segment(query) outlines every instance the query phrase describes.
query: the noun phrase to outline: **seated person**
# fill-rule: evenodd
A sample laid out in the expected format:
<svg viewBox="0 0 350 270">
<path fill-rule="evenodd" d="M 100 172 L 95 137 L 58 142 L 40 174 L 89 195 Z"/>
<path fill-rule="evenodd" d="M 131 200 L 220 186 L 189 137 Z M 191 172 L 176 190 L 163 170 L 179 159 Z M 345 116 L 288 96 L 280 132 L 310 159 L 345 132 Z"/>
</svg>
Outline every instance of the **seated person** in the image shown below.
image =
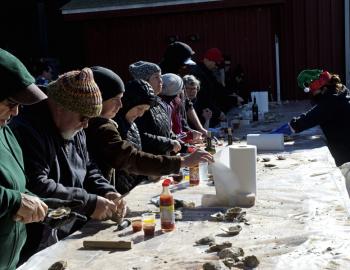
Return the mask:
<svg viewBox="0 0 350 270">
<path fill-rule="evenodd" d="M 22 152 L 16 138 L 7 124 L 10 119 L 18 114 L 19 105 L 29 105 L 40 101 L 46 99 L 46 95 L 34 84 L 34 79 L 20 60 L 5 50 L 0 49 L 0 74 L 2 85 L 0 95 L 0 201 L 0 223 L 1 233 L 0 238 L 2 250 L 0 253 L 0 269 L 14 270 L 19 260 L 19 256 L 27 235 L 24 224 L 43 221 L 48 209 L 47 205 L 38 198 L 33 196 L 29 195 L 25 187 L 26 183 Z"/>
<path fill-rule="evenodd" d="M 174 133 L 185 141 L 190 143 L 197 142 L 201 142 L 201 133 L 195 130 L 190 128 L 187 121 L 186 111 L 185 107 L 186 107 L 184 100 L 185 100 L 183 90 L 184 86 L 183 81 L 178 75 L 171 73 L 166 74 L 162 75 L 163 83 L 161 97 L 165 102 L 168 106 L 169 114 L 169 120 L 172 124 L 172 129 Z"/>
<path fill-rule="evenodd" d="M 129 66 L 129 70 L 133 78 L 137 80 L 143 80 L 149 83 L 153 88 L 155 96 L 155 102 L 154 106 L 144 113 L 145 114 L 135 120 L 139 130 L 141 138 L 143 151 L 155 154 L 170 154 L 171 152 L 176 153 L 180 151 L 182 147 L 179 141 L 176 140 L 176 136 L 172 133 L 171 124 L 168 120 L 168 116 L 167 107 L 158 95 L 161 93 L 162 87 L 161 71 L 158 65 L 149 62 L 139 61 Z"/>
<path fill-rule="evenodd" d="M 115 180 L 120 177 L 127 181 L 128 174 L 141 174 L 151 176 L 159 176 L 179 172 L 180 166 L 189 167 L 194 165 L 203 160 L 212 160 L 212 157 L 207 153 L 203 151 L 198 151 L 184 157 L 176 156 L 154 155 L 141 151 L 138 147 L 127 141 L 122 139 L 119 132 L 117 123 L 112 120 L 122 107 L 122 97 L 124 93 L 124 84 L 118 75 L 106 68 L 102 67 L 92 67 L 94 78 L 102 94 L 103 102 L 103 106 L 101 116 L 89 119 L 89 125 L 86 131 L 88 151 L 91 156 L 97 163 L 106 178 L 114 184 L 122 181 Z M 131 175 L 131 182 L 133 180 Z"/>
<path fill-rule="evenodd" d="M 196 107 L 197 93 L 199 92 L 200 88 L 200 82 L 192 75 L 185 75 L 183 78 L 184 83 L 185 87 L 185 95 L 192 103 L 194 108 L 197 110 L 195 115 L 191 115 L 189 110 L 187 110 L 187 114 L 189 121 L 189 123 L 193 125 L 194 126 L 198 126 L 197 122 L 199 121 L 197 115 L 200 115 L 203 122 L 203 126 L 200 121 L 199 124 L 201 125 L 197 128 L 201 129 L 204 125 L 204 128 L 208 129 L 210 126 L 210 121 L 212 117 L 212 113 L 210 109 L 208 108 L 200 108 Z"/>
<path fill-rule="evenodd" d="M 102 107 L 102 99 L 101 94 L 93 78 L 92 72 L 88 67 L 80 71 L 72 71 L 62 75 L 55 81 L 48 85 L 48 98 L 30 107 L 11 122 L 11 126 L 23 151 L 27 180 L 27 188 L 38 196 L 68 200 L 76 199 L 83 202 L 83 206 L 76 211 L 97 220 L 111 218 L 113 214 L 121 216 L 125 213 L 125 204 L 123 200 L 117 200 L 120 196 L 112 185 L 104 178 L 96 165 L 90 161 L 87 150 L 85 134 L 83 128 L 87 127 L 89 118 L 100 115 Z M 56 232 L 41 224 L 27 225 L 28 237 L 23 256 L 29 256 L 36 252 L 39 246 L 44 247 L 57 240 Z M 63 232 L 60 237 L 67 236 Z"/>
</svg>

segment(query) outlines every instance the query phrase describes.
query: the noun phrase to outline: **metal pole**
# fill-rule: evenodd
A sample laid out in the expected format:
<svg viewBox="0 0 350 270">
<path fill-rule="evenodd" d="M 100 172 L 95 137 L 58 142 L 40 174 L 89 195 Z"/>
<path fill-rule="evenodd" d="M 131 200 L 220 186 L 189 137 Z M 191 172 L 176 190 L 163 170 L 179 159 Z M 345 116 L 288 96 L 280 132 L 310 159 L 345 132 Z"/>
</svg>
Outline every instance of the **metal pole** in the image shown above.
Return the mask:
<svg viewBox="0 0 350 270">
<path fill-rule="evenodd" d="M 277 100 L 277 104 L 279 104 L 281 103 L 280 82 L 280 71 L 279 54 L 279 40 L 277 34 L 275 34 L 275 52 L 276 70 L 276 84 Z"/>
</svg>

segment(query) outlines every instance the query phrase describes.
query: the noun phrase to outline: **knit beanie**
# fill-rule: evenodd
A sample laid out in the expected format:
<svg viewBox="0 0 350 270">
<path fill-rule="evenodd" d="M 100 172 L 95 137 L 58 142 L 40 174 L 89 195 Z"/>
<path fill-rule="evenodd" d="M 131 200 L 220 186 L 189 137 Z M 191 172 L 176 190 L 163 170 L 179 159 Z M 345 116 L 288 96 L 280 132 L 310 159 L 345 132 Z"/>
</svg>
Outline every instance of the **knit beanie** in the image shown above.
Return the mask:
<svg viewBox="0 0 350 270">
<path fill-rule="evenodd" d="M 147 105 L 154 106 L 154 105 L 156 101 L 156 97 L 154 93 L 154 91 L 150 84 L 145 81 L 141 80 L 133 80 L 126 83 L 125 88 L 125 92 L 122 98 L 123 107 L 122 108 L 120 112 L 120 114 L 125 114 L 131 109 L 139 105 Z"/>
<path fill-rule="evenodd" d="M 329 72 L 317 69 L 312 69 L 314 70 L 304 70 L 300 72 L 297 78 L 298 86 L 303 89 L 304 89 L 304 92 L 308 93 L 309 91 L 313 92 L 321 88 L 328 83 L 331 78 L 331 76 Z"/>
<path fill-rule="evenodd" d="M 175 74 L 171 73 L 167 73 L 163 75 L 162 74 L 162 78 L 163 82 L 161 95 L 166 96 L 176 96 L 183 88 L 183 82 L 182 78 Z"/>
<path fill-rule="evenodd" d="M 99 88 L 101 92 L 103 101 L 105 101 L 114 97 L 121 93 L 123 93 L 125 90 L 124 84 L 122 80 L 116 73 L 109 69 L 99 66 L 93 66 L 95 67 L 91 67 L 91 69 L 93 73 L 94 79 Z"/>
<path fill-rule="evenodd" d="M 89 68 L 85 68 L 80 71 L 71 71 L 66 73 L 62 75 L 55 81 L 50 83 L 47 88 L 49 98 L 51 98 L 66 109 L 72 111 L 79 113 L 83 116 L 90 117 L 96 117 L 100 115 L 102 108 L 102 97 L 98 87 L 94 80 L 92 70 Z"/>
<path fill-rule="evenodd" d="M 139 61 L 135 63 L 134 63 L 129 66 L 129 71 L 133 78 L 137 80 L 137 79 L 141 79 L 147 81 L 149 81 L 150 77 L 154 74 L 160 72 L 161 72 L 161 70 L 159 66 L 153 63 L 144 61 Z"/>
</svg>

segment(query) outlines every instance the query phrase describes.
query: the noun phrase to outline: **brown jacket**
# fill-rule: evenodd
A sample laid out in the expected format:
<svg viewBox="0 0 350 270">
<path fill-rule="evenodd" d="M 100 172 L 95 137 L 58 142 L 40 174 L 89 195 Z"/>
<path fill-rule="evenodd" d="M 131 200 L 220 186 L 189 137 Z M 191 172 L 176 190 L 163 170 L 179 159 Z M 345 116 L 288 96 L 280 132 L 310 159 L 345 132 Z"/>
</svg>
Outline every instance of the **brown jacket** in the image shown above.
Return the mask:
<svg viewBox="0 0 350 270">
<path fill-rule="evenodd" d="M 103 174 L 106 178 L 112 181 L 114 176 L 114 170 L 123 170 L 129 173 L 146 175 L 151 176 L 159 176 L 174 173 L 178 173 L 181 165 L 180 157 L 176 156 L 154 155 L 138 150 L 130 143 L 122 139 L 117 128 L 117 124 L 112 120 L 99 117 L 90 120 L 88 128 L 85 130 L 87 139 L 87 144 L 89 153 L 92 159 L 97 163 Z"/>
</svg>

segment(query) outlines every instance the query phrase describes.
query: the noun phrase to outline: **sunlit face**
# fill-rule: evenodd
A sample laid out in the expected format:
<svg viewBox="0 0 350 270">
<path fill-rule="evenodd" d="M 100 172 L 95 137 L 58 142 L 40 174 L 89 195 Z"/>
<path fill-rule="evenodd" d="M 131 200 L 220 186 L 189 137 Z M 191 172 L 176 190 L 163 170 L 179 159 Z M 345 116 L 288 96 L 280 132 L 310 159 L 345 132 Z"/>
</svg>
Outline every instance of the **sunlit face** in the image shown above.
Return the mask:
<svg viewBox="0 0 350 270">
<path fill-rule="evenodd" d="M 145 112 L 150 109 L 150 105 L 144 104 L 140 105 L 138 105 L 129 110 L 126 115 L 126 120 L 130 123 L 134 122 L 136 118 L 143 116 L 144 112 Z"/>
<path fill-rule="evenodd" d="M 74 137 L 76 133 L 83 129 L 88 127 L 88 122 L 90 118 L 82 115 L 76 112 L 66 110 L 62 108 L 61 109 L 57 111 L 56 120 L 56 125 L 64 139 L 70 139 Z"/>
<path fill-rule="evenodd" d="M 116 96 L 105 101 L 103 101 L 103 106 L 101 114 L 101 117 L 108 118 L 106 119 L 111 119 L 115 117 L 115 116 L 122 107 L 122 103 L 121 98 L 123 97 L 123 93 L 121 93 Z"/>
<path fill-rule="evenodd" d="M 18 113 L 19 104 L 15 102 L 8 98 L 0 102 L 0 126 L 3 126 L 10 120 L 11 116 L 15 116 L 19 114 Z"/>
<path fill-rule="evenodd" d="M 190 100 L 194 100 L 192 99 L 196 98 L 198 91 L 198 87 L 195 85 L 186 85 L 185 89 L 186 95 Z"/>
<path fill-rule="evenodd" d="M 159 95 L 162 89 L 162 83 L 161 73 L 159 72 L 152 74 L 148 81 L 149 83 L 152 87 L 155 93 L 155 95 Z"/>
</svg>

